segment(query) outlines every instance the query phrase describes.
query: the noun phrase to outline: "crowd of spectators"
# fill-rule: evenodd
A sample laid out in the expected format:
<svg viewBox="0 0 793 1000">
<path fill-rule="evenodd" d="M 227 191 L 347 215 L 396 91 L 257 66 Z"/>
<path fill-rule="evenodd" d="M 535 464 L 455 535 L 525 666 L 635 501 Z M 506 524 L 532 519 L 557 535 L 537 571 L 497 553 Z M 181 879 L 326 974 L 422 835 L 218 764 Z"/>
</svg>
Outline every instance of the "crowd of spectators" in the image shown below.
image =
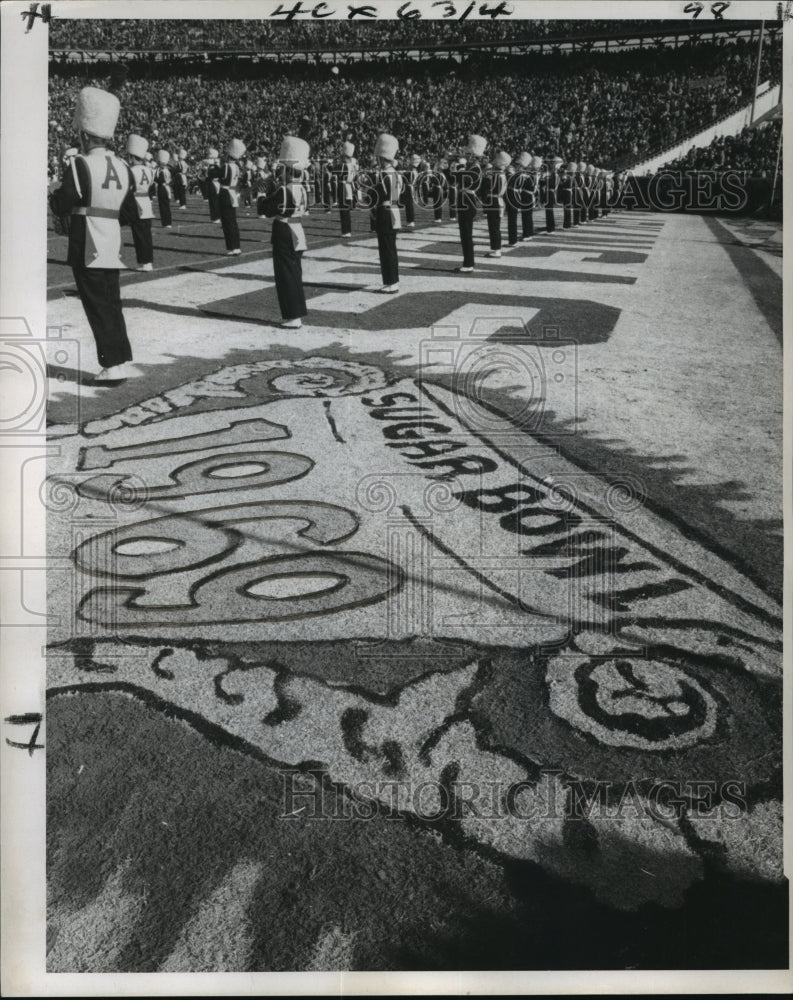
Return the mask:
<svg viewBox="0 0 793 1000">
<path fill-rule="evenodd" d="M 419 46 L 516 40 L 536 40 L 609 34 L 624 30 L 622 22 L 602 20 L 509 20 L 502 17 L 471 20 L 380 20 L 368 22 L 359 18 L 352 24 L 347 20 L 213 20 L 55 20 L 50 30 L 51 48 L 74 51 L 109 50 L 121 51 L 150 50 L 188 51 L 317 48 L 331 50 L 359 46 L 402 45 Z M 468 6 L 468 0 L 455 0 L 450 4 L 460 16 Z M 651 20 L 629 22 L 638 29 L 659 24 Z M 498 6 L 497 0 L 491 0 L 486 6 L 492 10 Z M 316 4 L 306 1 L 303 9 L 310 10 Z M 289 2 L 283 2 L 286 10 L 294 5 Z M 446 8 L 442 7 L 436 12 L 445 14 Z M 333 2 L 324 9 L 333 9 Z"/>
<path fill-rule="evenodd" d="M 697 44 L 640 51 L 555 53 L 526 59 L 473 52 L 460 63 L 442 59 L 393 63 L 375 58 L 337 66 L 300 64 L 216 65 L 175 76 L 160 64 L 148 63 L 148 79 L 132 72 L 120 92 L 122 107 L 119 135 L 134 131 L 148 137 L 153 147 L 186 148 L 196 162 L 210 145 L 222 149 L 231 137 L 241 138 L 251 151 L 267 155 L 278 148 L 282 134 L 300 132 L 309 138 L 317 155 L 336 155 L 342 141 L 350 138 L 361 151 L 370 149 L 378 132 L 385 130 L 399 137 L 403 152 L 417 152 L 435 162 L 446 150 L 459 148 L 472 131 L 488 137 L 492 147 L 597 163 L 614 168 L 630 167 L 695 133 L 749 100 L 754 81 L 754 46 L 740 40 L 727 44 Z M 108 87 L 108 77 L 89 76 L 80 66 L 69 71 L 51 64 L 49 122 L 50 158 L 75 140 L 70 125 L 75 94 L 86 83 Z M 781 44 L 768 44 L 764 51 L 763 79 L 779 74 Z"/>
<path fill-rule="evenodd" d="M 776 120 L 754 128 L 746 128 L 738 136 L 721 136 L 705 147 L 693 147 L 683 156 L 665 165 L 666 170 L 694 170 L 717 171 L 733 170 L 744 171 L 752 177 L 772 178 L 776 169 L 778 156 L 780 173 L 783 165 L 779 143 L 782 121 Z"/>
</svg>

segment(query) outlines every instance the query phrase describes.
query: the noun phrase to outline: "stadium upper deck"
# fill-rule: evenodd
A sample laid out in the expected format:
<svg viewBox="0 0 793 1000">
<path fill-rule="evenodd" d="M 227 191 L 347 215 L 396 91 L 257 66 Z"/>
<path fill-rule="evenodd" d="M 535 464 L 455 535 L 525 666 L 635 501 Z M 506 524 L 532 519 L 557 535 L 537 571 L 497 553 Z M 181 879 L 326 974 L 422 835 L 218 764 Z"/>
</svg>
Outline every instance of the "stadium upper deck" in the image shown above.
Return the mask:
<svg viewBox="0 0 793 1000">
<path fill-rule="evenodd" d="M 78 52 L 160 52 L 249 51 L 254 52 L 307 50 L 342 51 L 389 48 L 488 45 L 507 43 L 558 46 L 589 45 L 593 39 L 631 41 L 638 44 L 672 43 L 696 37 L 746 37 L 760 29 L 757 21 L 712 22 L 639 20 L 518 20 L 510 21 L 380 20 L 372 22 L 337 20 L 322 21 L 226 20 L 130 20 L 98 21 L 55 19 L 50 36 L 52 53 Z M 773 23 L 766 28 L 773 35 L 782 25 Z"/>
</svg>

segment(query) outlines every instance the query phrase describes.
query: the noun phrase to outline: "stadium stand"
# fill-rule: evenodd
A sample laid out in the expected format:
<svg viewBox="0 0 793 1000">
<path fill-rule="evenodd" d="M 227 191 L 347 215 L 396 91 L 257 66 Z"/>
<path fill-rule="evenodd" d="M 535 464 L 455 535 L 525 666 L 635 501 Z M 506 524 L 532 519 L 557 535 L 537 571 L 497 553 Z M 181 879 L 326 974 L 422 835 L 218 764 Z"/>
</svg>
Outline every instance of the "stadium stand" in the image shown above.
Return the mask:
<svg viewBox="0 0 793 1000">
<path fill-rule="evenodd" d="M 753 129 L 746 128 L 737 137 L 727 136 L 719 137 L 706 147 L 693 147 L 685 156 L 670 162 L 666 167 L 676 170 L 741 170 L 752 176 L 767 177 L 772 175 L 776 167 L 781 127 L 781 122 L 777 121 L 768 123 L 765 127 Z M 781 171 L 781 154 L 779 163 Z"/>
<path fill-rule="evenodd" d="M 97 21 L 60 20 L 56 23 L 51 37 L 53 48 L 64 50 L 192 50 L 298 49 L 304 47 L 343 50 L 351 44 L 350 24 L 345 20 L 321 21 L 210 21 L 174 20 L 154 22 L 121 19 L 113 22 L 112 32 Z M 357 21 L 354 26 L 356 44 L 421 46 L 503 40 L 563 38 L 614 33 L 618 23 L 605 20 L 559 20 L 447 22 L 422 20 L 420 26 L 409 20 L 384 20 L 373 23 Z M 654 21 L 638 20 L 630 23 L 638 30 L 653 27 Z"/>
<path fill-rule="evenodd" d="M 310 137 L 317 155 L 335 155 L 341 142 L 349 138 L 362 150 L 369 148 L 380 129 L 399 135 L 403 151 L 417 152 L 434 162 L 446 150 L 459 147 L 468 132 L 482 131 L 496 148 L 603 163 L 616 170 L 696 135 L 705 125 L 749 101 L 755 77 L 755 41 L 725 38 L 721 41 L 660 45 L 639 50 L 554 52 L 528 59 L 472 49 L 458 63 L 440 55 L 422 60 L 388 57 L 331 63 L 302 61 L 288 64 L 185 61 L 128 60 L 119 134 L 137 130 L 158 146 L 187 148 L 195 161 L 209 145 L 221 147 L 230 136 L 241 136 L 252 153 L 271 153 L 284 133 L 298 131 L 307 108 L 316 109 Z M 136 22 L 113 22 L 112 38 L 120 44 L 182 44 L 186 32 L 204 32 L 195 44 L 239 44 L 241 32 L 265 31 L 269 39 L 285 26 L 248 22 Z M 50 60 L 50 160 L 72 142 L 68 121 L 76 90 L 89 83 L 106 86 L 113 66 L 82 65 Z M 495 31 L 548 30 L 541 22 L 453 25 L 422 23 L 424 44 L 453 30 L 481 40 Z M 290 43 L 297 46 L 307 31 L 324 50 L 343 34 L 349 44 L 350 24 L 290 24 Z M 101 22 L 61 22 L 52 44 L 100 44 Z M 771 37 L 763 49 L 762 79 L 778 79 L 781 73 L 781 38 Z M 396 36 L 409 28 L 402 21 L 352 25 L 362 41 L 384 26 Z"/>
</svg>

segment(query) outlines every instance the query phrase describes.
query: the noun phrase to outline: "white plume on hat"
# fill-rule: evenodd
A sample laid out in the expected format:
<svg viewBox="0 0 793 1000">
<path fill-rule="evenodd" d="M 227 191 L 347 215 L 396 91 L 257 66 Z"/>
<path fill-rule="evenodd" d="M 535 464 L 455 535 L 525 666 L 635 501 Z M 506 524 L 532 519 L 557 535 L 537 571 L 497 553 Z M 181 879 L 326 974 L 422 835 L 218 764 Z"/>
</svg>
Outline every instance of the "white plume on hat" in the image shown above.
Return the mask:
<svg viewBox="0 0 793 1000">
<path fill-rule="evenodd" d="M 63 155 L 63 159 L 67 160 L 76 156 L 79 154 L 79 150 L 75 147 L 70 147 L 65 150 Z"/>
<path fill-rule="evenodd" d="M 411 154 L 410 161 L 411 165 L 417 167 L 421 164 L 421 158 L 419 154 Z"/>
<path fill-rule="evenodd" d="M 486 150 L 488 144 L 486 139 L 479 135 L 469 135 L 466 150 L 467 153 L 474 156 L 483 156 Z"/>
<path fill-rule="evenodd" d="M 542 168 L 543 164 L 542 157 L 536 155 L 531 157 L 531 162 L 530 167 L 534 170 L 538 170 Z"/>
<path fill-rule="evenodd" d="M 566 171 L 570 173 L 575 173 L 577 170 L 577 165 L 573 162 L 569 162 L 566 167 Z"/>
<path fill-rule="evenodd" d="M 187 157 L 187 150 L 183 148 L 180 148 L 178 152 L 178 156 L 183 159 Z"/>
<path fill-rule="evenodd" d="M 516 159 L 516 165 L 522 167 L 529 167 L 532 159 L 529 153 L 524 151 L 519 154 Z"/>
<path fill-rule="evenodd" d="M 101 138 L 111 138 L 115 131 L 120 111 L 120 102 L 116 96 L 108 92 L 95 87 L 84 87 L 78 95 L 73 122 L 73 126 L 76 130 L 86 132 Z"/>
<path fill-rule="evenodd" d="M 504 151 L 500 151 L 495 154 L 492 162 L 494 167 L 501 169 L 504 169 L 510 165 L 512 161 L 512 157 Z"/>
<path fill-rule="evenodd" d="M 161 165 L 167 165 L 170 161 L 170 152 L 165 149 L 161 149 L 157 151 L 157 157 L 156 155 L 157 162 Z"/>
<path fill-rule="evenodd" d="M 394 159 L 399 149 L 398 141 L 394 136 L 387 133 L 381 133 L 377 139 L 374 150 L 374 155 L 390 160 Z"/>
<path fill-rule="evenodd" d="M 219 153 L 217 149 L 210 147 L 207 152 L 207 158 L 212 159 L 218 159 Z"/>
<path fill-rule="evenodd" d="M 288 164 L 297 169 L 306 169 L 310 161 L 310 145 L 304 140 L 295 136 L 288 135 L 283 138 L 278 158 L 280 163 Z"/>
<path fill-rule="evenodd" d="M 353 143 L 349 142 L 345 142 L 342 147 L 342 155 L 349 157 L 353 157 L 355 152 L 355 147 Z"/>
<path fill-rule="evenodd" d="M 141 159 L 144 159 L 149 147 L 148 141 L 142 136 L 133 133 L 129 135 L 126 147 L 126 152 Z"/>
<path fill-rule="evenodd" d="M 240 140 L 235 138 L 230 141 L 227 147 L 226 152 L 228 156 L 234 159 L 238 159 L 244 155 L 246 151 L 246 145 Z"/>
<path fill-rule="evenodd" d="M 258 157 L 256 161 L 256 167 L 258 170 L 262 170 L 266 169 L 266 160 L 262 157 Z"/>
<path fill-rule="evenodd" d="M 577 166 L 577 170 L 581 173 L 585 173 L 586 171 L 586 164 L 584 161 L 580 161 Z"/>
</svg>

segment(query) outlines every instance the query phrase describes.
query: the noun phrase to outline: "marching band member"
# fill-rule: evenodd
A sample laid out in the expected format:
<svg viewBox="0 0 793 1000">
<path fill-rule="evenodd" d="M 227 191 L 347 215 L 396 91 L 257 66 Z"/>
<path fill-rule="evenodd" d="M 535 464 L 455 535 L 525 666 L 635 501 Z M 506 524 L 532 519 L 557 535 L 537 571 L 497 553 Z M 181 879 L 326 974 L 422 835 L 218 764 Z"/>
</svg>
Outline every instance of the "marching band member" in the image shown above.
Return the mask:
<svg viewBox="0 0 793 1000">
<path fill-rule="evenodd" d="M 585 199 L 586 195 L 585 188 L 586 162 L 580 161 L 577 165 L 577 170 L 574 180 L 574 224 L 585 224 L 587 220 L 585 205 Z"/>
<path fill-rule="evenodd" d="M 254 165 L 252 159 L 247 159 L 244 164 L 240 168 L 239 193 L 242 204 L 245 208 L 250 209 L 252 203 L 251 196 L 251 191 L 253 180 Z"/>
<path fill-rule="evenodd" d="M 419 175 L 419 168 L 421 161 L 421 157 L 415 153 L 410 156 L 407 167 L 402 173 L 404 185 L 403 201 L 405 210 L 406 224 L 406 228 L 411 229 L 415 228 L 415 190 L 417 179 Z"/>
<path fill-rule="evenodd" d="M 235 138 L 230 141 L 226 151 L 227 157 L 226 162 L 221 169 L 219 179 L 220 190 L 218 197 L 218 207 L 226 245 L 226 256 L 240 255 L 240 235 L 237 219 L 236 210 L 239 204 L 240 169 L 238 161 L 246 152 L 245 144 L 240 140 Z"/>
<path fill-rule="evenodd" d="M 448 203 L 450 221 L 456 219 L 455 195 L 454 190 L 455 174 L 459 166 L 460 157 L 456 150 L 452 149 L 447 151 L 445 158 L 446 164 L 442 170 L 444 178 L 443 191 L 443 197 Z"/>
<path fill-rule="evenodd" d="M 272 239 L 274 274 L 279 305 L 283 320 L 282 327 L 296 329 L 302 327 L 302 317 L 308 315 L 302 278 L 302 254 L 306 248 L 305 234 L 300 219 L 306 214 L 307 202 L 305 190 L 300 180 L 309 161 L 310 147 L 305 140 L 292 136 L 286 136 L 283 140 L 279 156 L 279 163 L 282 167 L 282 182 L 275 192 L 268 197 L 260 200 L 260 214 L 273 218 Z"/>
<path fill-rule="evenodd" d="M 170 203 L 172 196 L 172 176 L 168 165 L 170 161 L 170 153 L 163 148 L 157 151 L 157 160 L 158 166 L 155 176 L 156 188 L 161 224 L 165 228 L 172 229 L 172 217 Z"/>
<path fill-rule="evenodd" d="M 515 162 L 515 171 L 507 178 L 507 190 L 505 198 L 508 236 L 508 246 L 513 247 L 518 244 L 518 215 L 520 211 L 522 226 L 522 239 L 527 240 L 533 233 L 533 221 L 532 210 L 534 203 L 534 181 L 530 171 L 532 158 L 528 152 L 521 152 Z"/>
<path fill-rule="evenodd" d="M 457 214 L 458 195 L 457 182 L 457 173 L 466 167 L 466 157 L 458 155 L 450 165 L 448 174 L 449 182 L 449 189 L 448 193 L 450 216 L 450 220 L 457 220 Z"/>
<path fill-rule="evenodd" d="M 600 179 L 601 183 L 600 196 L 601 216 L 605 217 L 610 213 L 611 197 L 613 186 L 613 182 L 610 174 L 608 170 L 602 169 L 600 172 Z"/>
<path fill-rule="evenodd" d="M 559 181 L 559 172 L 562 162 L 561 157 L 555 156 L 546 160 L 546 172 L 542 182 L 542 199 L 545 206 L 546 216 L 546 234 L 554 233 L 556 228 L 555 219 L 555 207 L 558 203 L 557 196 L 557 188 Z"/>
<path fill-rule="evenodd" d="M 487 257 L 500 258 L 502 254 L 501 222 L 505 209 L 505 198 L 507 191 L 507 179 L 506 170 L 511 164 L 511 156 L 503 151 L 498 151 L 494 157 L 489 171 L 485 174 L 483 188 L 482 201 L 487 221 L 490 247 Z"/>
<path fill-rule="evenodd" d="M 577 164 L 569 161 L 560 179 L 559 189 L 561 202 L 563 207 L 563 228 L 567 229 L 572 228 L 575 222 L 575 208 L 574 204 L 575 192 L 575 177 L 577 170 Z"/>
<path fill-rule="evenodd" d="M 130 224 L 138 267 L 137 271 L 152 271 L 153 264 L 152 220 L 154 216 L 150 193 L 154 185 L 154 170 L 145 162 L 148 149 L 148 140 L 134 133 L 129 135 L 126 148 L 131 164 L 131 171 L 134 181 L 134 193 L 137 209 L 137 218 L 131 220 Z"/>
<path fill-rule="evenodd" d="M 473 272 L 475 258 L 474 253 L 473 226 L 477 211 L 481 204 L 479 198 L 482 182 L 482 172 L 481 161 L 487 147 L 487 139 L 478 135 L 470 135 L 466 149 L 467 157 L 466 167 L 458 169 L 455 178 L 457 197 L 457 218 L 463 254 L 463 265 L 455 269 L 463 274 Z"/>
<path fill-rule="evenodd" d="M 587 218 L 591 221 L 598 218 L 598 208 L 599 194 L 597 188 L 597 177 L 598 171 L 594 165 L 588 164 L 586 170 L 585 178 L 586 208 Z"/>
<path fill-rule="evenodd" d="M 210 147 L 207 153 L 207 166 L 206 189 L 210 217 L 210 221 L 215 224 L 221 224 L 219 201 L 220 179 L 222 171 L 218 149 Z"/>
<path fill-rule="evenodd" d="M 121 302 L 119 272 L 124 266 L 120 258 L 122 242 L 120 220 L 129 221 L 137 216 L 134 192 L 135 182 L 129 166 L 107 149 L 107 140 L 113 137 L 119 116 L 120 104 L 117 96 L 94 87 L 85 87 L 78 95 L 73 125 L 79 134 L 82 153 L 74 158 L 73 167 L 64 176 L 62 185 L 50 197 L 51 208 L 56 216 L 71 215 L 67 262 L 71 265 L 78 292 L 95 340 L 100 371 L 94 380 L 100 382 L 113 382 L 134 374 L 126 365 L 132 358 Z"/>
<path fill-rule="evenodd" d="M 434 170 L 428 180 L 427 191 L 433 209 L 434 221 L 439 222 L 443 220 L 443 204 L 448 194 L 448 177 L 449 163 L 445 157 L 441 157 L 437 162 Z"/>
<path fill-rule="evenodd" d="M 266 159 L 263 157 L 258 157 L 255 163 L 255 172 L 253 182 L 253 187 L 258 204 L 258 199 L 263 196 L 268 196 L 274 192 L 276 185 L 274 177 L 268 166 Z"/>
<path fill-rule="evenodd" d="M 180 148 L 172 163 L 172 171 L 174 196 L 179 204 L 179 210 L 186 210 L 187 178 L 188 165 L 186 160 L 187 152 L 184 148 Z"/>
<path fill-rule="evenodd" d="M 355 181 L 356 169 L 354 157 L 355 147 L 350 141 L 343 143 L 341 162 L 335 174 L 335 187 L 338 203 L 342 238 L 349 238 L 352 234 L 352 212 L 355 202 Z"/>
<path fill-rule="evenodd" d="M 396 236 L 401 226 L 399 203 L 403 188 L 403 180 L 395 168 L 395 160 L 398 149 L 398 142 L 395 137 L 383 132 L 378 138 L 373 152 L 379 162 L 374 191 L 375 229 L 377 235 L 380 264 L 383 283 L 382 292 L 390 294 L 399 292 L 399 278 Z"/>
<path fill-rule="evenodd" d="M 527 184 L 530 200 L 528 206 L 521 211 L 522 235 L 522 241 L 528 241 L 534 234 L 534 225 L 533 212 L 539 201 L 540 189 L 540 176 L 543 164 L 542 157 L 534 155 L 531 159 L 529 170 L 529 179 Z"/>
</svg>

